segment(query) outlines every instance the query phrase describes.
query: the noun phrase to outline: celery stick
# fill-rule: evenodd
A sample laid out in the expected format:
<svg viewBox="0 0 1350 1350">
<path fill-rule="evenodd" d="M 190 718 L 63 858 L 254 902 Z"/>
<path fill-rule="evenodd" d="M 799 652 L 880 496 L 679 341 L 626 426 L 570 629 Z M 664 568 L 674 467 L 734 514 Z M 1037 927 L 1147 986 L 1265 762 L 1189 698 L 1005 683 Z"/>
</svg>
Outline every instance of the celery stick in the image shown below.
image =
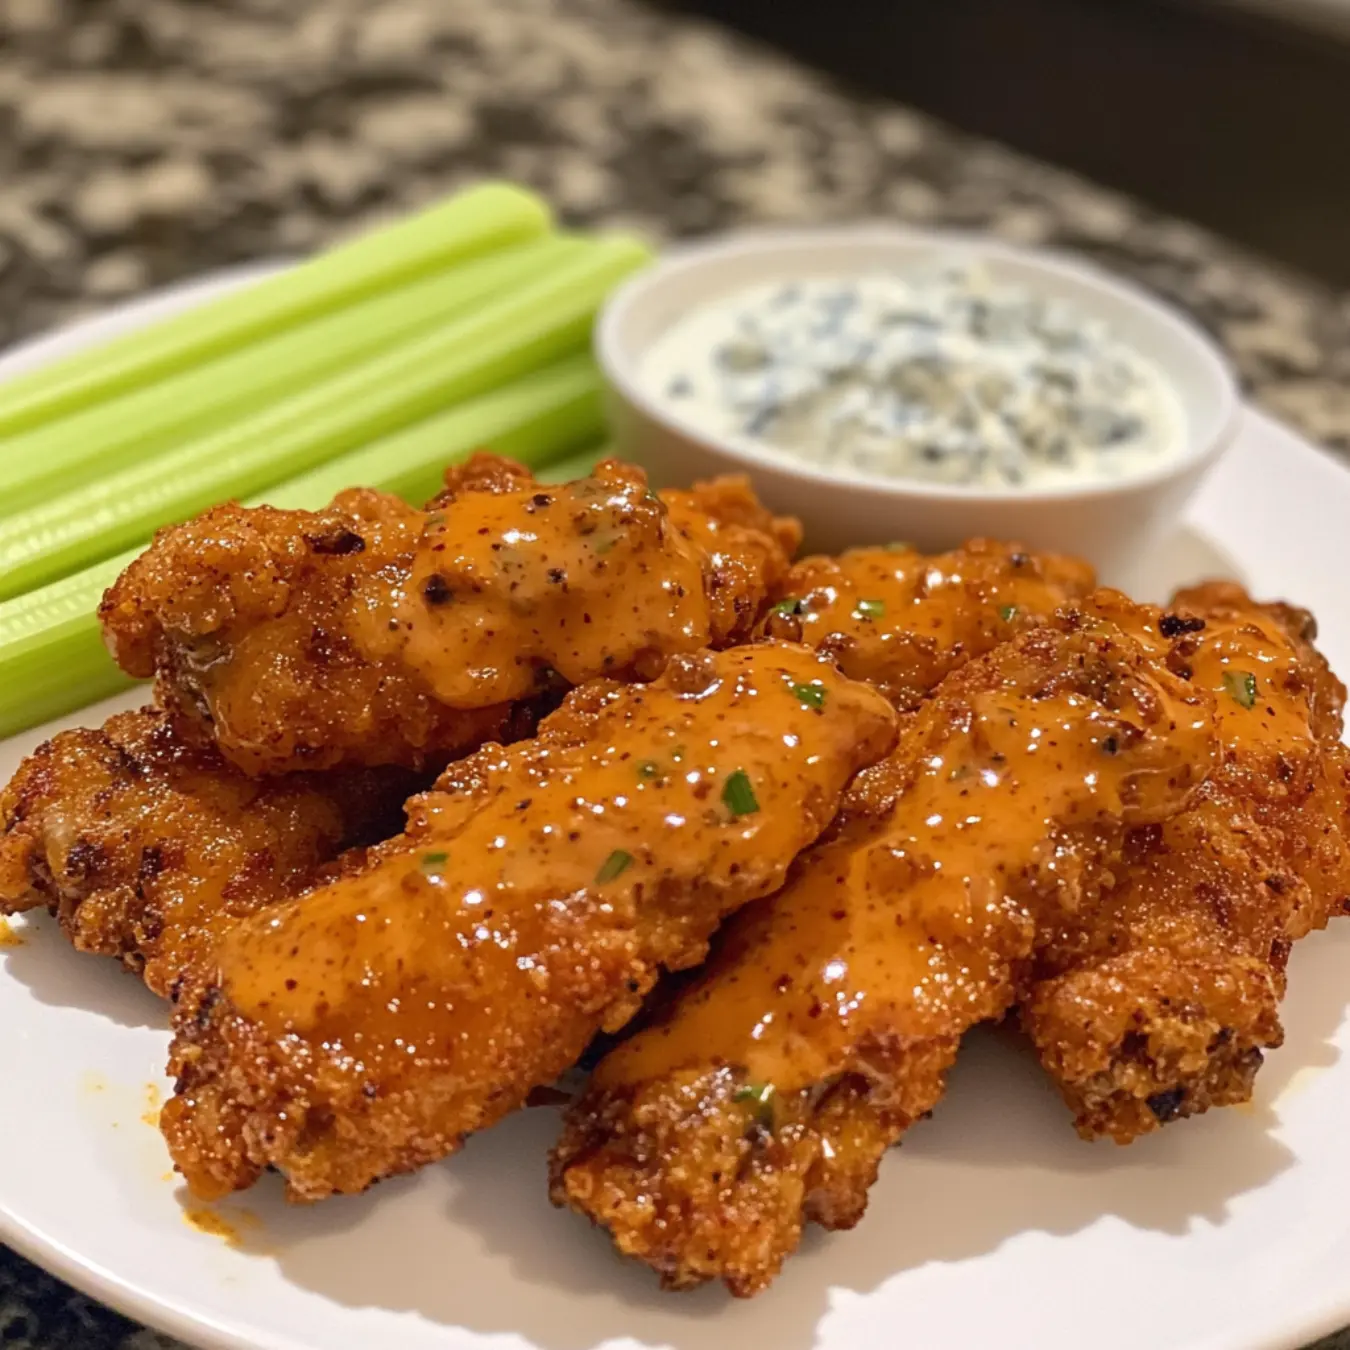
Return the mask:
<svg viewBox="0 0 1350 1350">
<path fill-rule="evenodd" d="M 44 723 L 132 686 L 133 682 L 112 661 L 105 648 L 94 612 L 86 610 L 82 616 L 53 619 L 36 637 L 21 646 L 6 644 L 0 663 L 5 683 L 0 690 L 0 739 Z"/>
<path fill-rule="evenodd" d="M 469 305 L 540 275 L 587 250 L 581 239 L 547 236 L 453 267 L 257 342 L 224 356 L 7 440 L 0 452 L 0 519 L 18 514 L 27 507 L 58 496 L 64 486 L 94 475 L 105 476 L 149 459 L 178 441 L 216 431 L 293 393 L 321 377 L 354 365 L 409 335 L 424 332 L 457 316 Z"/>
<path fill-rule="evenodd" d="M 595 243 L 585 254 L 544 277 L 497 297 L 437 331 L 405 340 L 384 354 L 325 380 L 220 432 L 187 442 L 154 460 L 89 483 L 0 524 L 0 599 L 14 597 L 148 538 L 157 526 L 184 519 L 224 497 L 251 495 L 268 486 L 583 347 L 596 307 L 611 285 L 649 255 L 635 240 L 615 238 Z"/>
<path fill-rule="evenodd" d="M 601 424 L 597 380 L 588 357 L 577 355 L 429 420 L 435 431 L 419 438 L 416 427 L 355 451 L 292 484 L 262 494 L 275 504 L 305 509 L 322 508 L 339 489 L 359 483 L 395 492 L 408 485 L 412 500 L 421 500 L 438 488 L 441 468 L 486 445 L 532 464 L 542 464 L 595 436 Z M 103 594 L 140 550 L 134 549 L 0 605 L 0 738 L 103 698 L 129 683 L 104 651 L 95 612 Z"/>
<path fill-rule="evenodd" d="M 594 439 L 602 423 L 598 374 L 591 356 L 581 353 L 466 404 L 462 404 L 262 493 L 260 500 L 282 509 L 312 509 L 354 484 L 376 485 L 409 501 L 422 502 L 440 490 L 449 447 L 482 448 L 537 464 Z"/>
<path fill-rule="evenodd" d="M 537 475 L 541 481 L 552 483 L 564 483 L 588 476 L 602 460 L 616 456 L 615 447 L 608 440 L 590 443 L 587 448 L 561 459 L 550 461 Z"/>
<path fill-rule="evenodd" d="M 457 195 L 407 219 L 361 236 L 290 270 L 228 294 L 212 302 L 0 385 L 0 436 L 8 436 L 194 365 L 254 340 L 472 256 L 543 234 L 551 224 L 547 208 L 535 196 L 506 184 L 488 184 Z"/>
</svg>

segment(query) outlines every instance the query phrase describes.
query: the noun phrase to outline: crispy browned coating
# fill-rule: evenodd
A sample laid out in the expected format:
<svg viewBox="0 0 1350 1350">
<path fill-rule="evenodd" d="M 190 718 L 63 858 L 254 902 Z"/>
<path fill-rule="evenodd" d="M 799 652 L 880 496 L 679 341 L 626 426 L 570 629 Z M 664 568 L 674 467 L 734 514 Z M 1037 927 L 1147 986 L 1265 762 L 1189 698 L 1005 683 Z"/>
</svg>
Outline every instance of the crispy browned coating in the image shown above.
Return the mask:
<svg viewBox="0 0 1350 1350">
<path fill-rule="evenodd" d="M 147 709 L 112 716 L 101 729 L 64 731 L 27 758 L 0 795 L 0 914 L 47 907 L 77 948 L 118 958 L 163 997 L 190 962 L 205 953 L 229 924 L 312 884 L 342 849 L 392 834 L 400 826 L 402 801 L 415 780 L 400 771 L 366 771 L 262 781 L 249 779 L 208 750 L 183 746 L 161 711 Z"/>
<path fill-rule="evenodd" d="M 1095 909 L 1047 930 L 1023 1002 L 1021 1018 L 1086 1137 L 1107 1135 L 1122 1143 L 1175 1119 L 1248 1098 L 1264 1053 L 1283 1039 L 1278 1013 L 1290 943 L 1348 908 L 1350 881 L 1347 752 L 1340 742 L 1343 688 L 1313 647 L 1310 616 L 1285 605 L 1258 605 L 1235 585 L 1215 584 L 1179 593 L 1161 635 L 1155 616 L 1139 636 L 1157 649 L 1172 648 L 1171 664 L 1216 698 L 1222 755 L 1191 807 L 1165 823 L 1132 833 L 1117 885 Z M 1113 617 L 1126 602 L 1105 592 L 1095 609 Z"/>
<path fill-rule="evenodd" d="M 518 464 L 481 454 L 448 475 L 446 490 L 423 512 L 381 492 L 352 490 L 318 513 L 225 505 L 163 532 L 109 591 L 100 610 L 105 636 L 118 663 L 132 676 L 157 678 L 159 696 L 185 735 L 218 748 L 244 771 L 257 774 L 358 764 L 433 765 L 503 735 L 515 704 L 595 677 L 650 678 L 671 654 L 743 640 L 786 567 L 796 528 L 763 512 L 743 480 L 728 480 L 672 495 L 670 507 L 648 489 L 643 471 L 611 460 L 571 485 L 541 486 Z"/>
<path fill-rule="evenodd" d="M 1092 905 L 1107 884 L 1128 827 L 1155 824 L 1179 809 L 1206 774 L 1216 747 L 1213 697 L 1173 673 L 1121 630 L 1098 622 L 1091 631 L 1068 622 L 1022 634 L 956 671 L 904 722 L 894 755 L 862 775 L 847 795 L 838 832 L 799 862 L 783 892 L 739 915 L 706 971 L 647 1027 L 606 1057 L 568 1121 L 553 1161 L 552 1195 L 609 1228 L 621 1250 L 652 1265 L 671 1288 L 721 1277 L 736 1294 L 753 1294 L 770 1282 L 808 1220 L 843 1228 L 859 1219 L 882 1153 L 941 1094 L 943 1076 L 967 1027 L 1008 1010 L 1042 924 Z"/>
<path fill-rule="evenodd" d="M 795 519 L 774 516 L 759 502 L 747 476 L 731 475 L 700 483 L 687 490 L 666 489 L 659 493 L 678 532 L 704 557 L 704 587 L 710 614 L 710 646 L 723 647 L 747 640 L 761 616 L 766 599 L 780 587 L 801 541 L 801 527 Z"/>
<path fill-rule="evenodd" d="M 1061 606 L 1088 596 L 1095 584 L 1093 570 L 1081 560 L 1032 550 L 1019 545 L 974 539 L 945 554 L 923 555 L 906 546 L 851 550 L 837 557 L 810 557 L 795 563 L 781 584 L 761 629 L 770 636 L 804 642 L 830 654 L 848 676 L 873 682 L 901 711 L 915 707 L 949 672 L 1018 633 L 1047 622 Z"/>
<path fill-rule="evenodd" d="M 269 1165 L 284 1171 L 294 1199 L 353 1191 L 454 1152 L 465 1134 L 491 1124 L 573 1063 L 596 1031 L 617 1029 L 631 1016 L 660 971 L 697 964 L 722 916 L 779 886 L 793 858 L 829 823 L 852 773 L 890 750 L 896 716 L 880 695 L 801 646 L 767 643 L 674 658 L 653 685 L 593 684 L 573 693 L 532 742 L 486 749 L 450 768 L 432 792 L 411 804 L 408 834 L 372 850 L 367 867 L 282 909 L 235 926 L 182 995 L 171 1066 L 179 1086 L 162 1119 L 173 1157 L 196 1193 L 211 1197 L 249 1184 Z"/>
</svg>

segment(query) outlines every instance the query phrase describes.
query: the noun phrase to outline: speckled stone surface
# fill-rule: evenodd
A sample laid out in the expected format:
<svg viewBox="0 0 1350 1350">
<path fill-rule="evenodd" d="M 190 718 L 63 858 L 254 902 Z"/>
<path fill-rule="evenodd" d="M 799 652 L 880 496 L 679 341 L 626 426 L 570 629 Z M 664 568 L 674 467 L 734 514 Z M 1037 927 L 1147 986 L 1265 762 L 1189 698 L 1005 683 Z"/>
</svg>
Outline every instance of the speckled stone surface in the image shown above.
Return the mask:
<svg viewBox="0 0 1350 1350">
<path fill-rule="evenodd" d="M 1350 455 L 1350 299 L 1247 257 L 1198 230 L 1002 149 L 962 137 L 900 106 L 853 97 L 788 61 L 710 28 L 620 0 L 4 0 L 0 5 L 0 344 L 154 286 L 236 260 L 303 251 L 489 173 L 534 184 L 574 223 L 632 225 L 660 239 L 747 223 L 880 217 L 991 229 L 1007 239 L 1071 247 L 1129 274 L 1192 311 L 1230 350 L 1254 399 L 1312 437 Z M 20 1350 L 163 1350 L 171 1344 L 98 1307 L 0 1248 L 0 1343 Z M 1350 1335 L 1318 1349 L 1350 1350 Z"/>
</svg>

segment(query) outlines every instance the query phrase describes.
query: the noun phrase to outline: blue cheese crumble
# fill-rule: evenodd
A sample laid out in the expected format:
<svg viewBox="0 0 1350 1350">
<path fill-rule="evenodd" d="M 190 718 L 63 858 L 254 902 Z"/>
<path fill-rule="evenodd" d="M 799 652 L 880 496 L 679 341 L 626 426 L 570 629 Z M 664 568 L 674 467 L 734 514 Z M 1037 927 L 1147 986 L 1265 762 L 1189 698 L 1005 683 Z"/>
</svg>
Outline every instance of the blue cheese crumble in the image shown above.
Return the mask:
<svg viewBox="0 0 1350 1350">
<path fill-rule="evenodd" d="M 1001 488 L 1036 488 L 1092 479 L 1106 481 L 1145 472 L 1181 450 L 1182 410 L 1160 372 L 1102 322 L 1069 303 L 996 282 L 978 267 L 951 266 L 913 275 L 869 274 L 847 279 L 811 279 L 753 287 L 691 311 L 658 340 L 643 363 L 644 382 L 676 412 L 706 432 L 750 438 L 800 459 L 864 476 Z"/>
</svg>

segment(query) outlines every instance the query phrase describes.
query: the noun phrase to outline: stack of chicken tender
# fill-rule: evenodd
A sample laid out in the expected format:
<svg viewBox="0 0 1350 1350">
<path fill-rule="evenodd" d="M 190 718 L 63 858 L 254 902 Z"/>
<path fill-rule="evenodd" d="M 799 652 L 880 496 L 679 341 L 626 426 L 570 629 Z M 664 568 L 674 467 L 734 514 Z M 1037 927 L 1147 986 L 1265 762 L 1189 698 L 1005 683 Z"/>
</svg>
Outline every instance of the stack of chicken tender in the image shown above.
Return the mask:
<svg viewBox="0 0 1350 1350">
<path fill-rule="evenodd" d="M 1084 1136 L 1124 1142 L 1207 1109 L 1248 1100 L 1265 1052 L 1278 1047 L 1290 945 L 1350 906 L 1350 762 L 1340 742 L 1344 689 L 1315 648 L 1311 616 L 1218 581 L 1180 592 L 1161 610 L 1100 588 L 1086 563 L 980 539 L 935 557 L 901 546 L 794 560 L 800 531 L 763 508 L 742 478 L 653 493 L 640 469 L 612 460 L 568 485 L 542 485 L 516 464 L 485 454 L 447 472 L 445 490 L 422 509 L 358 488 L 317 514 L 226 505 L 163 532 L 107 593 L 100 612 L 109 648 L 126 673 L 154 681 L 154 704 L 40 746 L 0 795 L 0 913 L 48 908 L 76 948 L 115 957 L 172 1006 L 174 1092 L 161 1124 L 176 1165 L 199 1197 L 223 1197 L 276 1168 L 297 1202 L 352 1192 L 446 1157 L 581 1061 L 601 1033 L 609 1047 L 568 1109 L 549 1169 L 552 1199 L 589 1217 L 675 1289 L 714 1279 L 747 1296 L 773 1281 L 809 1222 L 842 1229 L 860 1220 L 883 1153 L 937 1106 L 966 1030 L 986 1020 L 1016 1019 Z"/>
</svg>

